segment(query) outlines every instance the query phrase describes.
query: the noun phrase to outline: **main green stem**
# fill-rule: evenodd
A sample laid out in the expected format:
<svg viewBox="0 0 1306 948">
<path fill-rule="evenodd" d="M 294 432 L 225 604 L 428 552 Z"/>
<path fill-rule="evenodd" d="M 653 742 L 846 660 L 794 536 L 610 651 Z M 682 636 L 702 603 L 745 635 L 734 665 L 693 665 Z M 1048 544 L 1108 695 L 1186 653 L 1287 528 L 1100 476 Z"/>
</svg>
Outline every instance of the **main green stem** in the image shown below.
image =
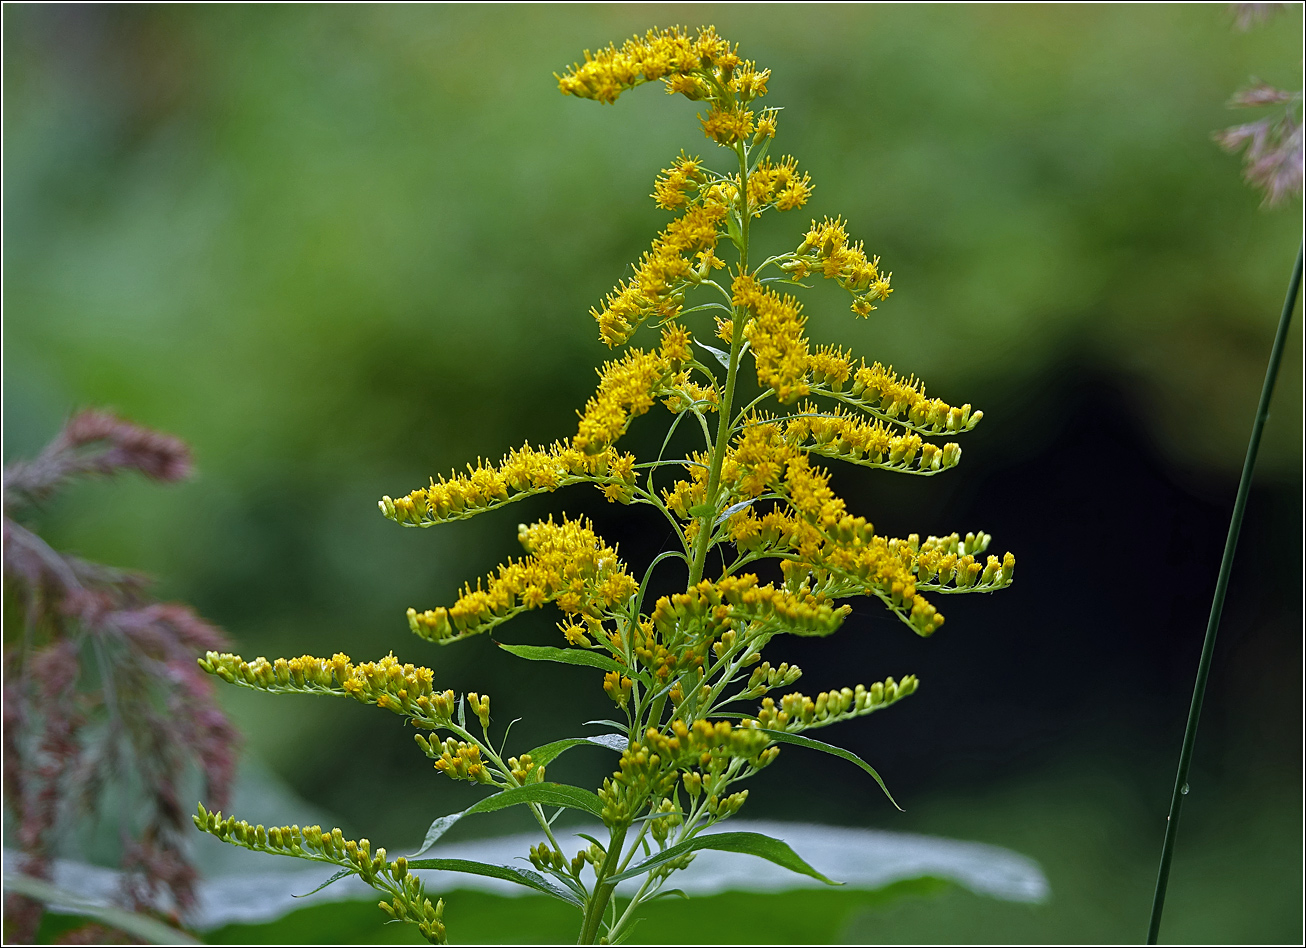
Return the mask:
<svg viewBox="0 0 1306 948">
<path fill-rule="evenodd" d="M 705 504 L 713 508 L 700 518 L 689 575 L 688 588 L 693 588 L 702 579 L 709 543 L 717 515 L 716 503 L 724 457 L 731 435 L 731 413 L 743 340 L 743 325 L 747 314 L 737 305 L 734 309 L 732 338 L 725 390 L 718 408 L 719 422 L 710 465 Z M 613 831 L 607 857 L 596 873 L 595 890 L 586 907 L 579 944 L 594 944 L 600 924 L 616 885 L 606 881 L 615 871 L 627 830 L 624 826 Z M 741 142 L 736 148 L 740 166 L 740 221 L 739 272 L 747 273 L 748 261 L 750 211 L 747 198 L 747 151 Z M 657 728 L 665 697 L 656 702 L 651 712 L 648 726 Z"/>
<path fill-rule="evenodd" d="M 1262 434 L 1285 346 L 1288 329 L 1302 280 L 1303 255 L 1300 249 L 1278 326 L 1240 480 L 1216 585 L 1185 731 L 1166 829 L 1146 944 L 1153 945 L 1157 942 L 1183 800 L 1188 792 L 1188 777 L 1220 620 Z"/>
<path fill-rule="evenodd" d="M 718 430 L 711 460 L 704 504 L 712 509 L 701 517 L 687 587 L 692 588 L 701 581 L 710 540 L 718 513 L 716 505 L 724 456 L 731 437 L 731 415 L 743 339 L 743 327 L 747 314 L 736 304 L 733 314 L 732 339 L 724 394 L 718 408 L 719 419 Z M 736 149 L 740 165 L 740 221 L 739 272 L 746 275 L 748 267 L 750 209 L 748 203 L 747 153 L 743 143 L 739 143 Z"/>
<path fill-rule="evenodd" d="M 606 880 L 614 874 L 619 863 L 627 829 L 624 825 L 613 832 L 605 860 L 596 871 L 596 880 L 594 893 L 587 904 L 581 932 L 578 944 L 590 945 L 595 943 L 603 916 L 616 885 Z"/>
</svg>

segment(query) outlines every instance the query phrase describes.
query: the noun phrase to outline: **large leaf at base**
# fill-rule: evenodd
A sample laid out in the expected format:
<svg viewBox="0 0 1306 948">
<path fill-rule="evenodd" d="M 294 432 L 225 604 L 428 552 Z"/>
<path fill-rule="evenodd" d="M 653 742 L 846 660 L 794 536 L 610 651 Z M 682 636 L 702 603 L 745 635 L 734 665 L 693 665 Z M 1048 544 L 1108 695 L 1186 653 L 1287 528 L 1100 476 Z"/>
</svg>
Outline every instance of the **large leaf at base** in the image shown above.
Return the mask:
<svg viewBox="0 0 1306 948">
<path fill-rule="evenodd" d="M 580 648 L 570 648 L 566 649 L 547 646 L 512 645 L 501 643 L 496 643 L 502 649 L 520 658 L 536 661 L 549 661 L 593 667 L 626 675 L 632 675 L 631 669 L 609 657 Z"/>
<path fill-rule="evenodd" d="M 574 747 L 586 744 L 594 745 L 617 751 L 625 750 L 629 742 L 623 734 L 605 734 L 589 737 L 563 739 L 542 745 L 527 752 L 533 763 L 543 766 L 549 763 L 566 751 Z"/>
<path fill-rule="evenodd" d="M 597 795 L 589 791 L 563 784 L 553 783 L 538 783 L 508 789 L 484 799 L 463 811 L 437 818 L 429 828 L 421 848 L 408 858 L 415 858 L 427 852 L 441 836 L 463 817 L 479 813 L 489 812 L 520 804 L 542 804 L 582 810 L 595 816 L 601 816 L 603 805 Z"/>
<path fill-rule="evenodd" d="M 762 834 L 747 832 L 729 832 L 717 834 L 698 836 L 664 850 L 634 867 L 611 877 L 608 881 L 615 882 L 636 877 L 691 852 L 704 849 L 748 854 L 763 858 L 794 872 L 810 876 L 831 885 L 843 884 L 830 879 L 813 868 L 803 860 L 783 841 Z"/>
<path fill-rule="evenodd" d="M 459 872 L 495 878 L 521 885 L 549 895 L 581 908 L 582 903 L 576 895 L 553 884 L 533 871 L 489 864 L 463 859 L 430 858 L 408 861 L 409 869 L 426 869 Z"/>
<path fill-rule="evenodd" d="M 895 801 L 881 777 L 874 768 L 852 752 L 829 744 L 786 732 L 767 729 L 760 729 L 762 733 L 766 734 L 778 743 L 786 743 L 821 751 L 854 763 L 870 775 L 877 783 L 893 805 L 902 812 L 902 808 Z"/>
</svg>

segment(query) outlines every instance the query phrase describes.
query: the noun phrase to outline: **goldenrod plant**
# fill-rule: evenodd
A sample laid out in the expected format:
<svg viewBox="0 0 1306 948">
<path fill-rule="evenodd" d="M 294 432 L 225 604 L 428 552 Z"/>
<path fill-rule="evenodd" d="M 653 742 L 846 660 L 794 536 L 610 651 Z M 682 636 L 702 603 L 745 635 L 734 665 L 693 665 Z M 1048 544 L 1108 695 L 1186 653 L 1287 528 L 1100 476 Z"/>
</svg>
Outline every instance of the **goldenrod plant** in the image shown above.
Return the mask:
<svg viewBox="0 0 1306 948">
<path fill-rule="evenodd" d="M 509 756 L 493 726 L 489 696 L 440 689 L 433 671 L 388 657 L 356 665 L 346 655 L 246 661 L 237 655 L 210 653 L 199 664 L 228 682 L 262 691 L 346 695 L 400 715 L 417 727 L 416 742 L 441 774 L 494 791 L 476 805 L 433 822 L 421 852 L 402 858 L 316 826 L 263 828 L 199 808 L 196 826 L 238 846 L 322 862 L 363 879 L 385 894 L 380 908 L 437 943 L 444 941 L 443 902 L 429 899 L 415 869 L 454 870 L 506 879 L 570 903 L 580 914 L 580 943 L 616 943 L 628 935 L 639 911 L 703 848 L 752 854 L 829 882 L 781 841 L 753 833 L 706 832 L 741 809 L 749 793 L 739 785 L 775 760 L 783 743 L 833 753 L 879 775 L 848 751 L 805 737 L 805 732 L 886 709 L 917 690 L 914 675 L 809 694 L 791 690 L 802 671 L 763 658 L 776 635 L 829 636 L 849 614 L 848 598 L 873 596 L 921 637 L 934 633 L 945 621 L 926 595 L 994 591 L 1011 584 L 1015 557 L 987 555 L 988 534 L 885 538 L 835 494 L 820 457 L 909 475 L 931 476 L 954 467 L 962 455 L 957 443 L 932 441 L 973 430 L 983 413 L 927 396 L 922 382 L 807 339 L 802 305 L 781 290 L 821 276 L 846 289 L 857 317 L 866 317 L 891 294 L 890 275 L 837 218 L 811 222 L 789 252 L 757 261 L 751 251 L 752 231 L 765 215 L 801 209 L 813 186 L 793 158 L 771 158 L 780 110 L 760 106 L 770 76 L 710 28 L 656 30 L 590 55 L 557 78 L 562 93 L 609 104 L 636 86 L 661 80 L 668 92 L 702 103 L 701 129 L 727 156 L 726 171 L 683 153 L 655 180 L 653 198 L 675 217 L 592 315 L 607 346 L 622 349 L 640 332 L 651 340 L 606 362 L 573 436 L 540 448 L 528 445 L 380 505 L 385 517 L 407 527 L 429 527 L 495 510 L 522 498 L 580 483 L 594 484 L 610 502 L 650 507 L 670 525 L 677 542 L 635 573 L 585 519 L 552 518 L 517 528 L 524 554 L 464 591 L 453 605 L 407 613 L 413 634 L 441 645 L 484 633 L 522 613 L 554 603 L 562 614 L 558 646 L 501 646 L 521 659 L 589 666 L 616 709 L 607 734 L 566 738 Z M 544 839 L 526 855 L 534 869 L 421 856 L 461 817 L 516 805 L 530 808 Z M 618 767 L 596 792 L 546 780 L 546 768 L 563 753 L 586 743 L 620 752 Z M 660 404 L 670 424 L 658 458 L 641 461 L 616 446 L 633 421 Z M 553 826 L 565 808 L 601 819 L 607 834 L 569 857 Z M 649 584 L 658 570 L 684 569 L 684 591 L 652 599 Z M 663 457 L 682 423 L 702 447 L 676 459 Z M 761 393 L 744 404 L 738 384 L 750 356 Z M 776 560 L 772 582 L 749 569 Z M 615 886 L 633 879 L 630 898 L 613 899 Z"/>
</svg>

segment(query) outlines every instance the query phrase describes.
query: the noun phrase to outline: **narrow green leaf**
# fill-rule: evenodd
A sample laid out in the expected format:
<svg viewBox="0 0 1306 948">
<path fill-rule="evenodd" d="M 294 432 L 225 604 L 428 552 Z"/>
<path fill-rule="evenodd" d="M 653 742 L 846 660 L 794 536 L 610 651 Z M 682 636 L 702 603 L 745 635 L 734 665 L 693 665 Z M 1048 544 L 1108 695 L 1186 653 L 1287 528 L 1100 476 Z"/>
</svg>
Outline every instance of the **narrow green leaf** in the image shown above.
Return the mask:
<svg viewBox="0 0 1306 948">
<path fill-rule="evenodd" d="M 600 816 L 603 804 L 596 795 L 589 791 L 567 785 L 555 783 L 540 783 L 511 788 L 483 799 L 465 810 L 437 818 L 428 829 L 421 848 L 407 858 L 414 859 L 424 854 L 455 824 L 465 816 L 494 811 L 512 806 L 526 804 L 541 804 L 581 810 L 595 816 Z M 589 739 L 576 739 L 584 744 Z"/>
<path fill-rule="evenodd" d="M 596 816 L 601 815 L 603 804 L 597 795 L 590 791 L 558 783 L 540 783 L 511 788 L 484 799 L 464 811 L 463 815 L 489 812 L 516 805 L 534 803 L 582 810 Z"/>
<path fill-rule="evenodd" d="M 681 889 L 679 888 L 660 891 L 647 901 L 654 901 L 661 898 L 672 897 L 677 897 L 683 899 L 688 900 L 689 896 Z"/>
<path fill-rule="evenodd" d="M 292 898 L 305 898 L 318 892 L 337 881 L 355 873 L 357 870 L 350 868 L 344 868 L 335 873 L 324 882 L 309 892 L 299 895 L 292 895 Z"/>
<path fill-rule="evenodd" d="M 729 307 L 717 302 L 710 302 L 701 304 L 680 311 L 682 315 L 687 315 L 692 313 L 709 309 L 718 309 L 730 313 L 734 312 Z"/>
<path fill-rule="evenodd" d="M 575 665 L 588 666 L 629 675 L 630 669 L 611 658 L 591 651 L 575 648 L 564 649 L 548 646 L 532 646 L 497 643 L 500 648 L 520 658 L 535 661 L 552 661 Z"/>
<path fill-rule="evenodd" d="M 627 725 L 619 722 L 608 719 L 599 719 L 583 722 L 583 724 L 587 726 L 592 725 L 604 725 L 619 728 L 627 727 Z"/>
<path fill-rule="evenodd" d="M 642 875 L 690 852 L 704 849 L 740 853 L 758 856 L 797 873 L 807 875 L 831 885 L 843 885 L 820 873 L 805 862 L 784 842 L 762 834 L 747 832 L 729 832 L 698 836 L 666 849 L 640 864 L 623 872 L 610 877 L 607 881 L 616 882 Z"/>
<path fill-rule="evenodd" d="M 624 750 L 628 745 L 627 737 L 620 734 L 606 734 L 589 737 L 563 739 L 542 745 L 527 752 L 533 763 L 542 766 L 547 764 L 571 748 L 586 744 L 594 745 L 617 751 Z"/>
<path fill-rule="evenodd" d="M 760 146 L 752 157 L 748 172 L 750 176 L 757 168 L 768 152 L 773 139 L 768 138 Z"/>
<path fill-rule="evenodd" d="M 427 832 L 422 845 L 416 852 L 409 854 L 407 858 L 411 860 L 424 854 L 455 824 L 469 811 L 464 810 L 434 819 Z"/>
<path fill-rule="evenodd" d="M 873 767 L 852 752 L 829 744 L 786 732 L 767 729 L 759 729 L 778 743 L 787 743 L 820 751 L 842 758 L 855 764 L 865 771 L 875 780 L 892 804 L 900 811 L 903 810 L 896 802 L 882 779 Z"/>
<path fill-rule="evenodd" d="M 758 498 L 752 498 L 734 504 L 722 511 L 715 521 L 714 526 L 718 526 L 730 517 L 752 505 Z"/>
<path fill-rule="evenodd" d="M 695 338 L 694 342 L 701 348 L 712 354 L 718 362 L 728 369 L 730 362 L 730 357 L 728 352 L 712 346 L 703 343 Z"/>
<path fill-rule="evenodd" d="M 555 885 L 533 871 L 460 859 L 429 858 L 409 861 L 409 869 L 426 869 L 466 873 L 500 879 L 531 888 L 578 907 L 582 906 L 581 900 L 574 894 Z"/>
</svg>

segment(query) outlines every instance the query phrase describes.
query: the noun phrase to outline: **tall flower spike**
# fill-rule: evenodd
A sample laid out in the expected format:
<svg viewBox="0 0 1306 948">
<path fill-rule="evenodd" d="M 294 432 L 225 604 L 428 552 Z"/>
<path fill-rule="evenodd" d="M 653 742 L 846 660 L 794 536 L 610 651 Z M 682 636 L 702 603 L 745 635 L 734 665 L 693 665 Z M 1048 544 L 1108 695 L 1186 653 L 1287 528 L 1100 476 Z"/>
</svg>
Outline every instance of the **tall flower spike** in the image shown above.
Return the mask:
<svg viewBox="0 0 1306 948">
<path fill-rule="evenodd" d="M 889 275 L 849 237 L 841 218 L 814 222 L 796 252 L 750 257 L 750 242 L 764 212 L 805 206 L 813 183 L 793 158 L 769 158 L 779 110 L 761 106 L 771 75 L 708 29 L 657 29 L 591 54 L 557 79 L 563 93 L 611 104 L 626 90 L 654 80 L 698 103 L 702 131 L 729 156 L 727 170 L 682 153 L 655 179 L 652 198 L 675 216 L 593 315 L 606 345 L 623 346 L 646 323 L 661 332 L 658 347 L 632 348 L 604 363 L 572 437 L 546 448 L 522 447 L 495 465 L 484 463 L 380 507 L 399 524 L 425 526 L 489 511 L 526 496 L 584 481 L 600 487 L 608 499 L 651 508 L 672 544 L 636 577 L 584 519 L 553 518 L 518 527 L 525 554 L 470 586 L 449 606 L 407 614 L 415 635 L 442 644 L 484 632 L 552 602 L 562 614 L 555 646 L 502 644 L 540 674 L 556 661 L 587 669 L 615 709 L 609 736 L 557 741 L 506 757 L 507 732 L 492 741 L 489 698 L 435 691 L 431 672 L 393 658 L 356 666 L 345 656 L 273 661 L 212 653 L 201 662 L 206 671 L 255 690 L 343 695 L 399 713 L 419 729 L 414 740 L 438 772 L 496 793 L 464 814 L 518 802 L 527 807 L 547 839 L 529 850 L 530 870 L 435 858 L 389 863 L 366 843 L 311 829 L 250 827 L 201 812 L 196 825 L 235 844 L 341 864 L 385 894 L 381 907 L 392 919 L 415 921 L 427 939 L 442 940 L 441 907 L 421 898 L 409 869 L 450 869 L 505 877 L 569 903 L 582 912 L 580 944 L 626 940 L 636 907 L 689 861 L 698 834 L 741 810 L 749 791 L 738 786 L 775 761 L 787 736 L 882 710 L 917 690 L 915 675 L 809 694 L 790 690 L 801 674 L 795 665 L 765 661 L 763 652 L 777 635 L 831 636 L 849 616 L 851 596 L 874 597 L 919 635 L 930 635 L 945 621 L 926 596 L 997 590 L 1012 582 L 1014 556 L 987 555 L 988 534 L 882 537 L 835 492 L 823 456 L 890 472 L 931 475 L 957 465 L 961 449 L 929 439 L 973 429 L 982 413 L 926 396 L 923 384 L 831 345 L 809 343 L 802 307 L 774 287 L 818 272 L 848 289 L 860 316 L 889 295 Z M 544 781 L 544 766 L 569 747 L 598 743 L 618 753 L 614 769 L 595 792 Z M 674 414 L 657 459 L 638 463 L 614 445 L 659 400 Z M 574 806 L 599 818 L 609 830 L 568 861 L 544 806 Z M 658 863 L 622 913 L 609 912 L 614 885 L 651 837 L 661 852 L 682 854 Z M 762 392 L 751 400 L 739 389 L 745 354 L 751 355 Z M 724 348 L 698 344 L 690 334 L 713 321 Z M 683 591 L 665 590 L 673 574 L 658 565 L 677 561 L 687 570 Z M 764 583 L 754 562 L 770 559 L 782 580 Z M 666 466 L 684 467 L 684 476 L 667 487 Z M 431 839 L 462 813 L 437 819 Z M 549 694 L 532 676 L 529 695 Z"/>
</svg>

